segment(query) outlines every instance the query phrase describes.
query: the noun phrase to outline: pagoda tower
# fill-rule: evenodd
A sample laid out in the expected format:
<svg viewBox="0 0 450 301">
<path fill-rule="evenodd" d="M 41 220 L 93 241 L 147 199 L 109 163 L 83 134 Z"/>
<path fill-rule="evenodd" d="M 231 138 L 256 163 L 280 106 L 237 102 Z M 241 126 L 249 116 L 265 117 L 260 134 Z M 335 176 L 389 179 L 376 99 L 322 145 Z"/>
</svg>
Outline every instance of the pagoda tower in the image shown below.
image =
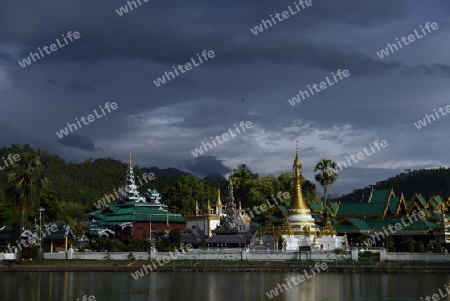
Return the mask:
<svg viewBox="0 0 450 301">
<path fill-rule="evenodd" d="M 215 209 L 215 214 L 220 215 L 224 214 L 223 213 L 223 208 L 225 207 L 222 203 L 220 197 L 220 189 L 218 186 L 217 193 L 217 199 Z"/>
<path fill-rule="evenodd" d="M 125 203 L 130 201 L 139 202 L 145 202 L 145 197 L 141 197 L 137 189 L 138 188 L 135 182 L 135 178 L 133 168 L 132 161 L 132 157 L 130 153 L 129 160 L 129 164 L 127 173 L 124 187 L 122 188 L 120 192 L 119 203 Z"/>
<path fill-rule="evenodd" d="M 325 249 L 326 250 L 331 250 L 342 247 L 342 237 L 337 237 L 335 232 L 327 215 L 327 224 L 321 229 L 316 225 L 310 209 L 303 198 L 301 186 L 301 180 L 302 176 L 300 171 L 302 167 L 298 152 L 298 139 L 297 137 L 296 146 L 296 153 L 293 166 L 294 172 L 294 194 L 286 214 L 285 220 L 280 229 L 283 243 L 283 247 L 287 250 L 298 250 L 299 247 L 304 246 L 309 246 L 314 251 Z"/>
<path fill-rule="evenodd" d="M 298 145 L 297 146 L 296 155 L 294 161 L 293 167 L 294 171 L 294 193 L 293 198 L 287 211 L 287 217 L 286 222 L 289 223 L 293 233 L 296 236 L 302 235 L 309 236 L 313 236 L 317 229 L 314 218 L 313 218 L 310 210 L 303 198 L 301 186 L 301 174 L 300 170 L 302 166 L 298 153 Z"/>
</svg>

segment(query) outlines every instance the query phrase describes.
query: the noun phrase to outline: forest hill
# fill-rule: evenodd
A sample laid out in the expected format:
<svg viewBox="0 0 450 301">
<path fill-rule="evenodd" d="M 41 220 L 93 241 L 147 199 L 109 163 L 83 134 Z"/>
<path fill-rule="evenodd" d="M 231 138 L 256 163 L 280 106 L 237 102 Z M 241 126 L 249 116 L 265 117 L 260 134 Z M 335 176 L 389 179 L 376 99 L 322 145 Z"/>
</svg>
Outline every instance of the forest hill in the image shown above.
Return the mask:
<svg viewBox="0 0 450 301">
<path fill-rule="evenodd" d="M 0 171 L 5 169 L 6 168 L 11 166 L 15 163 L 16 163 L 21 160 L 21 158 L 19 154 L 13 154 L 15 155 L 9 154 L 6 159 L 3 157 L 2 157 L 4 165 L 4 168 L 0 162 Z M 7 161 L 7 159 L 10 163 L 9 165 Z M 14 163 L 13 161 L 14 159 Z"/>
</svg>

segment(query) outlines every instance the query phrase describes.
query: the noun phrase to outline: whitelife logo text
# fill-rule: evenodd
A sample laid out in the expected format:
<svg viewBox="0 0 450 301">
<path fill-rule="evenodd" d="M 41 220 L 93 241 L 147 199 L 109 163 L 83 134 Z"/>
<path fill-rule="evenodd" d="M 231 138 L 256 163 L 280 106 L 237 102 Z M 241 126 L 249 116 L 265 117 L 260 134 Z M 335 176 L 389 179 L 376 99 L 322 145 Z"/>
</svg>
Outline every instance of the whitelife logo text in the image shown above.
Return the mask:
<svg viewBox="0 0 450 301">
<path fill-rule="evenodd" d="M 56 44 L 51 44 L 49 48 L 45 45 L 44 44 L 42 51 L 39 46 L 38 49 L 39 53 L 35 53 L 31 52 L 29 56 L 21 61 L 18 62 L 21 67 L 24 68 L 32 63 L 31 60 L 34 62 L 44 57 L 44 55 L 43 50 L 44 50 L 46 54 L 50 54 L 53 52 L 57 51 L 57 50 L 64 47 L 69 44 L 69 43 L 64 35 L 62 35 L 65 44 L 61 44 L 61 43 L 57 37 L 56 41 L 59 47 L 60 48 L 58 48 Z M 67 38 L 72 42 L 77 39 L 81 37 L 80 33 L 77 31 L 73 32 L 73 34 L 70 30 L 67 34 Z"/>
<path fill-rule="evenodd" d="M 397 37 L 396 39 L 398 46 L 395 43 L 393 44 L 388 43 L 386 48 L 382 49 L 378 52 L 375 53 L 381 58 L 379 59 L 381 59 L 396 51 L 400 50 L 399 49 L 398 47 L 402 48 L 403 47 L 401 42 L 403 42 L 403 45 L 406 46 L 415 41 L 422 38 L 423 37 L 427 35 L 427 33 L 424 28 L 420 25 L 423 35 L 421 35 L 416 31 L 418 30 L 414 30 L 414 34 L 410 34 L 406 39 L 403 35 L 400 41 Z M 431 32 L 430 28 L 434 30 L 436 30 L 439 28 L 437 23 L 435 22 L 432 23 L 428 22 L 425 25 L 426 30 L 427 28 L 428 33 L 432 33 Z M 408 39 L 409 43 L 405 40 Z"/>
<path fill-rule="evenodd" d="M 172 66 L 174 72 L 175 72 L 176 76 L 175 76 L 173 72 L 169 71 L 169 72 L 165 71 L 164 76 L 160 77 L 153 81 L 156 86 L 160 88 L 161 85 L 166 83 L 166 78 L 168 82 L 169 81 L 180 75 L 177 70 L 178 69 L 181 73 L 185 73 L 190 70 L 191 70 L 193 65 L 195 67 L 199 66 L 203 63 L 202 56 L 206 63 L 207 60 L 208 62 L 208 57 L 212 59 L 216 56 L 213 50 L 208 51 L 207 53 L 205 49 L 201 54 L 201 58 L 198 52 L 197 54 L 197 58 L 200 63 L 197 64 L 193 57 L 192 59 L 191 57 L 192 66 L 190 62 L 184 64 L 184 65 L 185 66 L 179 64 L 178 67 Z M 183 66 L 186 69 L 184 70 L 183 71 Z M 172 78 L 169 77 L 171 76 Z"/>
<path fill-rule="evenodd" d="M 99 115 L 95 108 L 93 111 L 96 115 L 91 114 L 86 117 L 82 116 L 79 121 L 78 118 L 75 118 L 76 122 L 77 122 L 78 126 L 74 123 L 70 124 L 71 123 L 67 123 L 67 127 L 66 127 L 58 132 L 56 132 L 56 134 L 60 139 L 68 135 L 69 135 L 69 129 L 71 133 L 75 130 L 77 130 L 82 127 L 80 120 L 82 121 L 84 125 L 88 125 L 88 124 L 93 122 L 96 120 L 95 116 L 98 119 L 101 118 L 106 115 L 105 111 L 103 110 L 105 109 L 110 113 L 112 108 L 112 110 L 116 110 L 118 107 L 117 103 L 113 102 L 111 104 L 107 102 L 106 101 L 104 109 L 101 105 L 99 106 L 103 115 Z"/>
<path fill-rule="evenodd" d="M 237 134 L 233 134 L 232 130 L 228 128 L 228 132 L 226 132 L 220 136 L 216 135 L 216 137 L 215 138 L 211 137 L 210 138 L 215 147 L 217 147 L 216 141 L 221 144 L 226 141 L 227 141 L 240 134 L 240 131 L 238 127 L 234 124 Z M 195 150 L 191 151 L 192 155 L 196 157 L 203 153 L 203 147 L 205 152 L 209 151 L 207 147 L 208 145 L 210 150 L 214 147 L 208 142 L 204 142 L 202 144 L 199 148 L 195 148 Z M 248 129 L 252 128 L 252 123 L 249 121 L 245 122 L 245 127 L 244 126 L 244 121 L 241 121 L 239 127 L 241 127 L 242 131 L 245 132 L 245 128 L 247 128 Z M 220 139 L 221 137 L 223 140 L 222 142 Z M 227 135 L 229 131 L 230 135 Z"/>
</svg>

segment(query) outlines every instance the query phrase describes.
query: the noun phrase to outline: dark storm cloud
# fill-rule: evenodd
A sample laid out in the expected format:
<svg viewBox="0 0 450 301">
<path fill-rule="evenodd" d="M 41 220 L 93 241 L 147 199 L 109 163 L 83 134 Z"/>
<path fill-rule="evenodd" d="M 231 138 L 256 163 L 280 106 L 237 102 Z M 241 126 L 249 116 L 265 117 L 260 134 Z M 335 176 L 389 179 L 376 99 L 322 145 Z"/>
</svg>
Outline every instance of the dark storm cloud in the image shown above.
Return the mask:
<svg viewBox="0 0 450 301">
<path fill-rule="evenodd" d="M 262 174 L 282 170 L 277 164 L 291 160 L 289 149 L 294 153 L 295 143 L 288 143 L 286 127 L 294 127 L 293 120 L 300 120 L 311 125 L 300 130 L 301 154 L 308 157 L 303 164 L 311 166 L 321 157 L 342 159 L 342 155 L 357 152 L 376 136 L 389 141 L 389 149 L 375 158 L 381 162 L 367 160 L 359 164 L 360 170 L 346 169 L 332 190 L 342 187 L 349 191 L 380 178 L 370 172 L 372 168 L 388 169 L 395 163 L 413 168 L 421 164 L 446 162 L 445 142 L 437 146 L 429 143 L 443 137 L 445 119 L 416 133 L 401 131 L 393 138 L 388 134 L 401 125 L 415 129 L 412 123 L 446 102 L 448 93 L 445 82 L 450 73 L 447 51 L 448 19 L 446 13 L 450 8 L 450 1 L 435 0 L 432 5 L 422 1 L 397 0 L 361 1 L 312 0 L 313 6 L 255 36 L 249 30 L 274 13 L 284 11 L 295 0 L 163 1 L 150 1 L 119 18 L 115 10 L 126 4 L 127 0 L 91 1 L 86 0 L 70 1 L 47 0 L 43 6 L 33 0 L 0 2 L 0 53 L 7 53 L 0 60 L 0 102 L 4 122 L 9 122 L 25 133 L 24 138 L 8 132 L 0 141 L 29 143 L 35 147 L 34 139 L 53 139 L 44 149 L 49 149 L 69 160 L 84 160 L 88 149 L 89 156 L 126 158 L 129 152 L 142 154 L 136 157 L 140 166 L 185 166 L 198 175 L 213 173 L 225 174 L 240 163 L 251 164 L 255 171 Z M 118 102 L 120 110 L 83 130 L 88 137 L 71 135 L 58 142 L 54 141 L 54 131 L 67 121 L 86 114 L 103 103 L 103 99 Z M 223 133 L 242 120 L 250 120 L 255 128 L 219 150 L 220 157 L 208 156 L 193 158 L 190 151 L 211 136 Z M 381 60 L 375 52 L 428 21 L 440 23 L 438 32 Z M 350 79 L 319 93 L 292 108 L 286 100 L 308 85 L 318 81 L 338 69 L 349 69 Z M 204 49 L 214 51 L 217 56 L 186 74 L 181 74 L 163 87 L 156 88 L 151 81 L 173 67 L 188 62 Z M 21 69 L 17 62 L 44 45 L 49 45 L 69 31 L 80 31 L 81 38 L 33 63 L 33 68 Z M 417 157 L 413 158 L 409 148 L 411 137 L 422 137 L 415 143 L 427 147 L 414 149 Z M 93 141 L 100 141 L 104 150 L 96 152 Z M 397 149 L 396 155 L 381 159 Z"/>
<path fill-rule="evenodd" d="M 0 53 L 0 65 L 6 65 L 11 63 L 12 61 L 12 55 L 9 53 Z"/>
<path fill-rule="evenodd" d="M 433 65 L 409 66 L 397 61 L 384 62 L 358 52 L 348 52 L 331 45 L 318 45 L 312 40 L 282 33 L 265 32 L 258 36 L 252 35 L 246 26 L 237 31 L 228 30 L 218 27 L 208 30 L 201 26 L 195 25 L 198 21 L 189 14 L 175 13 L 171 6 L 154 3 L 151 10 L 141 7 L 120 19 L 107 13 L 109 6 L 100 5 L 96 6 L 91 3 L 90 8 L 103 16 L 103 26 L 93 27 L 88 23 L 99 23 L 93 16 L 83 16 L 83 23 L 71 16 L 65 22 L 52 17 L 46 22 L 53 22 L 55 26 L 47 26 L 47 30 L 37 31 L 34 37 L 24 41 L 34 50 L 38 45 L 31 45 L 38 40 L 42 43 L 53 35 L 53 40 L 61 34 L 60 25 L 69 28 L 74 22 L 81 33 L 81 39 L 74 42 L 54 56 L 52 60 L 39 60 L 39 63 L 49 63 L 57 60 L 89 62 L 98 62 L 113 58 L 135 59 L 168 64 L 169 69 L 173 64 L 183 64 L 203 50 L 214 50 L 217 56 L 208 62 L 209 66 L 240 64 L 244 65 L 264 63 L 287 64 L 298 64 L 331 72 L 340 69 L 349 69 L 353 76 L 382 76 L 397 72 L 403 75 L 426 75 L 449 76 L 450 65 Z M 388 1 L 361 3 L 355 0 L 344 3 L 332 1 L 317 2 L 304 19 L 309 21 L 312 16 L 320 16 L 327 23 L 336 19 L 345 22 L 356 23 L 363 26 L 389 20 L 407 14 L 403 1 L 392 3 Z M 78 83 L 73 86 L 73 91 L 93 91 L 93 88 L 84 83 Z M 161 16 L 169 11 L 179 18 L 170 22 Z M 20 30 L 10 26 L 8 34 L 13 40 L 15 30 Z M 26 57 L 29 53 L 30 47 L 21 51 L 21 56 Z M 256 13 L 249 10 L 243 13 L 250 17 Z M 55 10 L 62 10 L 66 8 L 56 4 Z M 204 1 L 193 2 L 194 6 L 204 4 Z M 310 25 L 314 26 L 319 23 L 318 18 Z M 148 31 L 148 28 L 158 28 L 158 31 Z M 188 84 L 181 79 L 177 84 Z M 117 5 L 123 5 L 122 1 L 116 1 Z M 77 9 L 74 16 L 81 14 Z M 275 7 L 286 8 L 280 4 Z M 9 20 L 12 25 L 16 21 Z M 268 1 L 266 5 L 273 6 Z M 300 17 L 296 22 L 302 22 Z"/>
<path fill-rule="evenodd" d="M 186 160 L 184 163 L 186 169 L 190 171 L 194 174 L 198 176 L 205 176 L 209 174 L 216 173 L 222 174 L 222 175 L 230 172 L 232 168 L 226 167 L 228 166 L 223 165 L 222 161 L 215 156 L 201 156 L 193 159 Z"/>
<path fill-rule="evenodd" d="M 65 87 L 65 89 L 70 91 L 87 92 L 94 92 L 95 90 L 95 89 L 91 84 L 83 82 L 74 82 L 67 84 Z"/>
<path fill-rule="evenodd" d="M 58 82 L 55 80 L 51 78 L 47 78 L 46 81 L 50 86 L 55 87 L 58 85 Z"/>
<path fill-rule="evenodd" d="M 9 147 L 11 144 L 20 142 L 24 141 L 24 137 L 23 133 L 22 133 L 8 124 L 0 124 L 0 132 L 1 142 L 0 146 L 4 146 Z"/>
<path fill-rule="evenodd" d="M 88 151 L 90 151 L 99 150 L 95 148 L 95 144 L 88 138 L 81 135 L 71 134 L 69 135 L 64 137 L 60 139 L 58 139 L 58 143 L 59 143 L 67 147 L 70 147 L 82 149 Z"/>
</svg>

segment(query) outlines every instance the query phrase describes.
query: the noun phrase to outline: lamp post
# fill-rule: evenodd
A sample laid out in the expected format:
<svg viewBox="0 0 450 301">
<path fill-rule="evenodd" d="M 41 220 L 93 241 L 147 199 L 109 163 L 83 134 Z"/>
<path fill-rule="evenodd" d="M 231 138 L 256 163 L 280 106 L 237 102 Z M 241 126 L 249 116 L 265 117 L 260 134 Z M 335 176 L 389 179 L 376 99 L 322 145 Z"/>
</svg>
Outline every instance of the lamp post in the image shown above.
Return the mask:
<svg viewBox="0 0 450 301">
<path fill-rule="evenodd" d="M 151 242 L 151 226 L 152 216 L 150 213 L 149 218 L 149 239 Z"/>
<path fill-rule="evenodd" d="M 152 245 L 151 236 L 151 224 L 152 216 L 153 215 L 149 214 L 149 260 L 151 260 Z"/>
<path fill-rule="evenodd" d="M 42 258 L 42 233 L 41 229 L 42 221 L 42 212 L 46 211 L 45 210 L 44 208 L 40 207 L 36 210 L 39 212 L 39 231 L 38 235 L 39 241 L 39 252 L 38 259 L 41 260 Z"/>
</svg>

